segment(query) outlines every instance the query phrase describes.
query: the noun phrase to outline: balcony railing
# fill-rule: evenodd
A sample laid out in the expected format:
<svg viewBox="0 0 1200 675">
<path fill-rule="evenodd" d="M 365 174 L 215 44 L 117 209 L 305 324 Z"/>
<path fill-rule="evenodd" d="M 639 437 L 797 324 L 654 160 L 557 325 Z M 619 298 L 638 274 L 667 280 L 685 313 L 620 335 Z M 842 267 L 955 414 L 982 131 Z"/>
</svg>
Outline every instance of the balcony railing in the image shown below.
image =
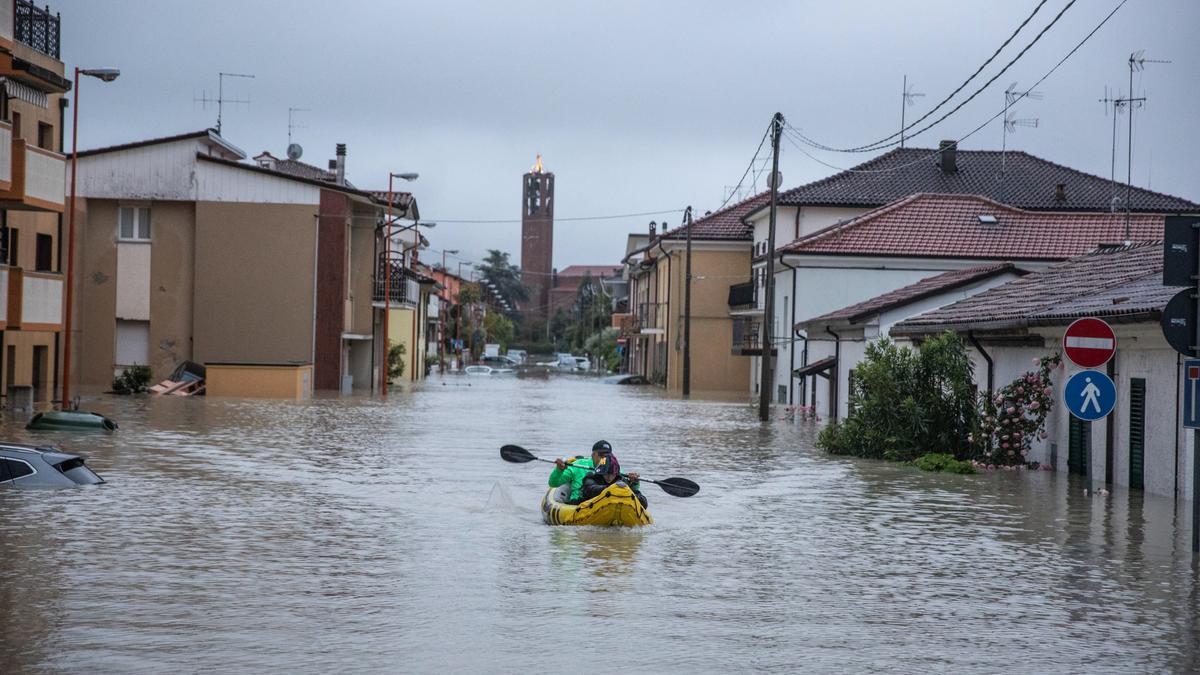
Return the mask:
<svg viewBox="0 0 1200 675">
<path fill-rule="evenodd" d="M 752 309 L 757 307 L 758 286 L 752 281 L 729 286 L 728 303 L 730 310 L 739 310 Z"/>
<path fill-rule="evenodd" d="M 412 271 L 393 262 L 386 267 L 390 268 L 390 274 L 385 272 L 385 266 L 382 262 L 378 267 L 374 283 L 373 299 L 375 303 L 385 303 L 385 297 L 392 307 L 399 305 L 415 307 L 420 298 L 420 285 Z"/>
<path fill-rule="evenodd" d="M 757 356 L 762 354 L 762 321 L 760 317 L 754 316 L 734 316 L 732 323 L 732 355 Z M 772 355 L 776 354 L 776 348 L 771 348 Z"/>
<path fill-rule="evenodd" d="M 7 330 L 59 330 L 62 317 L 63 279 L 61 274 L 24 271 L 18 268 L 0 267 L 0 318 Z"/>
<path fill-rule="evenodd" d="M 648 302 L 639 304 L 634 319 L 633 326 L 641 333 L 664 333 L 666 326 L 666 303 L 653 303 Z"/>
<path fill-rule="evenodd" d="M 51 14 L 49 6 L 42 9 L 27 0 L 15 0 L 14 31 L 16 40 L 31 47 L 36 50 L 57 60 L 60 58 L 60 17 L 58 13 Z"/>
<path fill-rule="evenodd" d="M 7 189 L 0 191 L 0 206 L 11 209 L 63 212 L 65 203 L 65 157 L 61 154 L 29 145 L 24 139 L 17 139 L 12 142 L 13 153 L 11 186 Z"/>
</svg>

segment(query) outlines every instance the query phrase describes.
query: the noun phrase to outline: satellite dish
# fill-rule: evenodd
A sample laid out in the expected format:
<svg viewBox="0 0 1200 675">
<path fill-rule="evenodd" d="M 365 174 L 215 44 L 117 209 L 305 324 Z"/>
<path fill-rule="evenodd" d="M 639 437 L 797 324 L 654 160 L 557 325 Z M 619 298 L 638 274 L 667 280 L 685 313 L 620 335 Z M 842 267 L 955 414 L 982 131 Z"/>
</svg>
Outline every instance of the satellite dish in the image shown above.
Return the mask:
<svg viewBox="0 0 1200 675">
<path fill-rule="evenodd" d="M 289 159 L 294 161 L 299 159 L 302 155 L 302 147 L 296 143 L 292 143 L 288 145 L 287 151 L 287 155 Z"/>
</svg>

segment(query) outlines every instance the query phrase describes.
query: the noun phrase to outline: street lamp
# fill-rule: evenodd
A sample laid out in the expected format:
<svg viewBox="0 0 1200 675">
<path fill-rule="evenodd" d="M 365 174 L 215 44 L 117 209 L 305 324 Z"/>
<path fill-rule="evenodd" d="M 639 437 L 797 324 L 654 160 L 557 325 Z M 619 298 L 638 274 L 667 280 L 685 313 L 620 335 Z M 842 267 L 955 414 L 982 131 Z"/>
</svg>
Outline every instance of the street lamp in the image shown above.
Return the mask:
<svg viewBox="0 0 1200 675">
<path fill-rule="evenodd" d="M 68 235 L 68 257 L 66 275 L 66 290 L 64 306 L 64 345 L 62 388 L 60 407 L 67 409 L 70 399 L 71 348 L 74 256 L 76 202 L 77 148 L 79 104 L 79 80 L 81 75 L 97 78 L 104 82 L 113 82 L 120 74 L 120 70 L 113 68 L 83 69 L 76 67 L 74 71 L 73 100 L 72 152 L 71 173 L 71 190 L 69 204 Z"/>
<path fill-rule="evenodd" d="M 448 283 L 444 283 L 443 287 L 442 296 L 444 306 L 439 314 L 440 322 L 439 361 L 439 373 L 444 376 L 445 370 L 445 362 L 444 358 L 446 338 L 445 331 L 445 314 L 449 307 L 449 290 Z M 455 250 L 443 249 L 442 266 L 443 282 L 447 281 L 447 275 L 446 258 L 447 254 L 452 255 L 457 255 L 460 250 Z"/>
<path fill-rule="evenodd" d="M 383 366 L 381 370 L 381 394 L 386 396 L 387 392 L 390 348 L 390 334 L 391 264 L 391 252 L 393 217 L 392 209 L 395 201 L 393 179 L 398 178 L 411 182 L 419 177 L 419 173 L 398 173 L 388 172 L 388 182 L 387 235 L 385 239 L 384 262 L 384 283 L 385 291 L 384 295 Z"/>
</svg>

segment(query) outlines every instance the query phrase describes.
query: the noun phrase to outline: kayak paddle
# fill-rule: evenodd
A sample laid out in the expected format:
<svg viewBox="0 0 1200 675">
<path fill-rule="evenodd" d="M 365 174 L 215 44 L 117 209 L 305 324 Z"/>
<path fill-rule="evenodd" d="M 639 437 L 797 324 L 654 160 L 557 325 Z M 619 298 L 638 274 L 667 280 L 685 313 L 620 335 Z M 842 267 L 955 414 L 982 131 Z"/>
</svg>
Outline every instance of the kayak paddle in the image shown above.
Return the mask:
<svg viewBox="0 0 1200 675">
<path fill-rule="evenodd" d="M 678 497 L 690 497 L 696 494 L 700 489 L 698 484 L 686 478 L 673 477 L 658 481 L 639 477 L 640 480 L 658 485 L 667 494 Z M 539 461 L 553 464 L 554 461 L 537 457 L 523 447 L 515 445 L 505 445 L 501 447 L 500 453 L 503 460 L 513 463 L 525 463 L 533 461 Z M 626 473 L 620 475 L 626 478 Z"/>
</svg>

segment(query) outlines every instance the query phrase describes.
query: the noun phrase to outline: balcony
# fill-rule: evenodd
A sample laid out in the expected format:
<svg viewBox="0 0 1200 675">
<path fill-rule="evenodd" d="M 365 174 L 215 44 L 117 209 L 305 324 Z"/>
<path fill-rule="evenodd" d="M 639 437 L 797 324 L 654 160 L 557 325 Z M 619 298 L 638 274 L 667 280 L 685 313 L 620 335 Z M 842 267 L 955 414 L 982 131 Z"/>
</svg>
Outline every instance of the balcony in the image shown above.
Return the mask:
<svg viewBox="0 0 1200 675">
<path fill-rule="evenodd" d="M 761 314 L 763 307 L 761 300 L 760 286 L 753 281 L 733 285 L 729 287 L 728 299 L 729 311 L 731 315 L 746 314 Z"/>
<path fill-rule="evenodd" d="M 635 315 L 630 313 L 613 313 L 611 317 L 611 327 L 618 329 L 620 337 L 626 337 L 636 333 L 636 326 Z"/>
<path fill-rule="evenodd" d="M 65 157 L 58 153 L 30 145 L 23 139 L 17 139 L 11 143 L 12 152 L 11 179 L 9 187 L 0 191 L 0 208 L 16 210 L 27 210 L 46 211 L 62 213 L 65 209 Z"/>
<path fill-rule="evenodd" d="M 660 335 L 665 334 L 667 315 L 667 303 L 654 303 L 646 302 L 638 305 L 634 318 L 633 325 L 637 333 L 645 335 Z"/>
<path fill-rule="evenodd" d="M 16 41 L 27 45 L 37 51 L 58 60 L 60 59 L 60 17 L 58 13 L 51 14 L 48 6 L 43 10 L 27 0 L 16 0 L 12 5 L 11 16 L 14 36 Z"/>
<path fill-rule="evenodd" d="M 28 272 L 18 268 L 0 267 L 0 325 L 7 330 L 21 330 L 56 331 L 61 330 L 63 286 L 63 275 L 55 273 Z"/>
<path fill-rule="evenodd" d="M 732 346 L 731 353 L 735 356 L 762 356 L 762 322 L 760 317 L 754 316 L 734 316 L 732 323 Z M 772 357 L 777 354 L 777 350 L 772 347 L 771 352 Z"/>
<path fill-rule="evenodd" d="M 374 280 L 373 303 L 376 307 L 384 307 L 385 299 L 391 308 L 415 308 L 420 298 L 420 284 L 415 274 L 410 270 L 393 262 L 386 267 L 390 267 L 390 274 L 385 273 L 385 266 L 382 262 L 378 267 L 378 271 Z M 385 276 L 388 281 L 385 285 Z"/>
</svg>

